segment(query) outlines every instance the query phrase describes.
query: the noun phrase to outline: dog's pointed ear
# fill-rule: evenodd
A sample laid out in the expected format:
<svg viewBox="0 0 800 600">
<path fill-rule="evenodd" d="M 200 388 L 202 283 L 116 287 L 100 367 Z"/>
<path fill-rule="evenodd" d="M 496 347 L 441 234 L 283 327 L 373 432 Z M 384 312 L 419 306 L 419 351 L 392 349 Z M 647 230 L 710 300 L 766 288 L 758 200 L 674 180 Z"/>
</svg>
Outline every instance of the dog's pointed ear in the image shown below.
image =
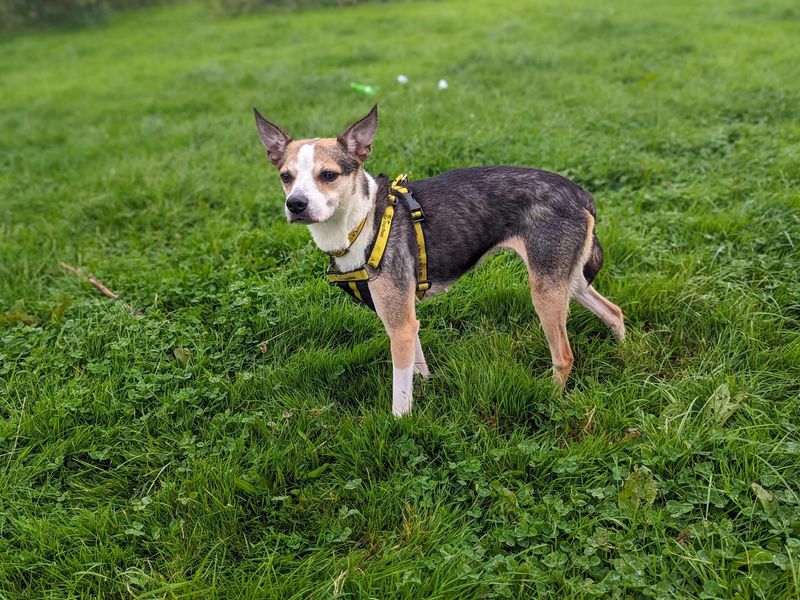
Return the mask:
<svg viewBox="0 0 800 600">
<path fill-rule="evenodd" d="M 268 159 L 277 167 L 283 162 L 286 148 L 292 138 L 280 127 L 268 121 L 254 108 L 255 118 L 260 138 L 265 148 Z"/>
<path fill-rule="evenodd" d="M 378 125 L 378 115 L 377 104 L 375 104 L 369 113 L 364 117 L 350 126 L 350 127 L 336 139 L 347 149 L 348 153 L 361 163 L 367 160 L 371 153 L 372 147 L 372 142 L 376 133 Z"/>
</svg>

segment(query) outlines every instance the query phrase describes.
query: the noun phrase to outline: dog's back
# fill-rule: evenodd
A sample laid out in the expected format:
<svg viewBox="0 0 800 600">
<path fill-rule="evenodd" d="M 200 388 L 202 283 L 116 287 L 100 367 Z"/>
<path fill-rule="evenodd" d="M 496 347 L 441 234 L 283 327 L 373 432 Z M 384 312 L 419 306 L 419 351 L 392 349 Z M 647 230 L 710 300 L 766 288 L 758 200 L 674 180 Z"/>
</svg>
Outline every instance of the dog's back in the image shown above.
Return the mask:
<svg viewBox="0 0 800 600">
<path fill-rule="evenodd" d="M 524 245 L 530 270 L 554 280 L 568 280 L 577 266 L 582 267 L 587 280 L 591 282 L 602 264 L 602 251 L 592 231 L 593 244 L 585 265 L 577 265 L 585 251 L 589 228 L 593 227 L 595 208 L 592 196 L 575 183 L 555 173 L 527 168 L 498 166 L 458 169 L 427 179 L 410 182 L 408 186 L 426 214 L 425 228 L 433 233 L 428 240 L 429 276 L 434 283 L 447 285 L 475 265 L 478 260 L 493 248 Z"/>
</svg>

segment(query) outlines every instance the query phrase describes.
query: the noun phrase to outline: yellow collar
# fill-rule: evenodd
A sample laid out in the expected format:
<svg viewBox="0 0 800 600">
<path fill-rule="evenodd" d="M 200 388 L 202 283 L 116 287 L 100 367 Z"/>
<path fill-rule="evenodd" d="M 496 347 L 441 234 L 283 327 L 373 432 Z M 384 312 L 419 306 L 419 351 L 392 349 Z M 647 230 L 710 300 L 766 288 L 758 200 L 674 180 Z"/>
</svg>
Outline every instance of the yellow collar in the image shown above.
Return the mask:
<svg viewBox="0 0 800 600">
<path fill-rule="evenodd" d="M 363 229 L 367 219 L 369 212 L 368 212 L 358 225 L 348 234 L 348 246 L 341 250 L 331 252 L 327 252 L 330 256 L 335 257 L 341 257 L 345 255 L 358 237 Z"/>
</svg>

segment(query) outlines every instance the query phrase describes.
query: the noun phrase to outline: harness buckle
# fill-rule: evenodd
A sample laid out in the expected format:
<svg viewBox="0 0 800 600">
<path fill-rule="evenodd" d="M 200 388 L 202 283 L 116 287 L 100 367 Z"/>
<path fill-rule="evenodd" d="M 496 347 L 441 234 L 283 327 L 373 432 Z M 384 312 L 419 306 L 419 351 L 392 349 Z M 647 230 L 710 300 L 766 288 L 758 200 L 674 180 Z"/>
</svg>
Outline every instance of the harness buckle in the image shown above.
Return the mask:
<svg viewBox="0 0 800 600">
<path fill-rule="evenodd" d="M 412 219 L 413 223 L 417 223 L 424 220 L 425 217 L 422 209 L 418 202 L 414 198 L 410 192 L 402 194 L 403 199 L 409 209 Z"/>
</svg>

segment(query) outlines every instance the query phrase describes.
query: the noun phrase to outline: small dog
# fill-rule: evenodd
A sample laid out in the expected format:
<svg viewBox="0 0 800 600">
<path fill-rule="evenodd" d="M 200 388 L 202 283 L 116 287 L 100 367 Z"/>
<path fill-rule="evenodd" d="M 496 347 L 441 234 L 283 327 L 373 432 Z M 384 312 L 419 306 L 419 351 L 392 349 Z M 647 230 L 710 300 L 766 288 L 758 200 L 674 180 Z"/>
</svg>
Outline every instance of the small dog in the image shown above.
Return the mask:
<svg viewBox="0 0 800 600">
<path fill-rule="evenodd" d="M 595 204 L 591 195 L 575 183 L 559 175 L 541 170 L 504 166 L 462 168 L 398 187 L 383 175 L 374 178 L 362 168 L 371 151 L 378 124 L 377 104 L 367 115 L 350 126 L 339 137 L 294 140 L 282 129 L 266 120 L 254 109 L 258 131 L 269 160 L 278 168 L 286 197 L 285 214 L 290 223 L 306 223 L 317 246 L 331 256 L 334 269 L 343 273 L 361 270 L 373 304 L 390 338 L 393 372 L 393 413 L 399 416 L 411 412 L 413 374 L 430 375 L 419 340 L 415 304 L 422 288 L 433 294 L 445 290 L 493 249 L 508 248 L 516 251 L 527 265 L 532 299 L 550 348 L 555 382 L 563 386 L 574 363 L 565 325 L 571 298 L 602 319 L 621 341 L 625 335 L 622 310 L 597 292 L 591 284 L 603 262 L 603 252 L 595 233 Z M 424 243 L 420 245 L 412 206 L 395 200 L 394 190 L 408 191 L 424 212 Z M 377 268 L 367 263 L 379 241 L 383 248 Z M 388 233 L 382 229 L 390 204 L 394 215 Z M 420 282 L 420 269 L 427 270 L 426 282 Z M 420 261 L 426 253 L 427 264 Z"/>
</svg>

